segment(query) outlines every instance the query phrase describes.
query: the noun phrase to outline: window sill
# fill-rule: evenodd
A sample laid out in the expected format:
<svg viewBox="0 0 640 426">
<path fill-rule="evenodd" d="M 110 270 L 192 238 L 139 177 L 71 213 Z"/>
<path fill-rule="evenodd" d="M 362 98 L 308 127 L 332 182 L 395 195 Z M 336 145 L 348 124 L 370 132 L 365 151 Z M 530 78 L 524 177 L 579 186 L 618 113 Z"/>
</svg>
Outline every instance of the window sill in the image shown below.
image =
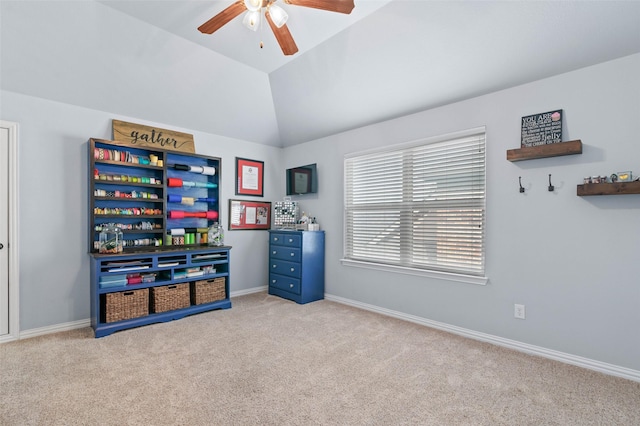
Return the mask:
<svg viewBox="0 0 640 426">
<path fill-rule="evenodd" d="M 418 276 L 440 279 L 459 282 L 478 285 L 486 285 L 488 281 L 488 277 L 479 277 L 467 275 L 418 269 L 366 262 L 350 260 L 348 259 L 340 259 L 343 266 L 356 267 L 404 274 Z"/>
</svg>

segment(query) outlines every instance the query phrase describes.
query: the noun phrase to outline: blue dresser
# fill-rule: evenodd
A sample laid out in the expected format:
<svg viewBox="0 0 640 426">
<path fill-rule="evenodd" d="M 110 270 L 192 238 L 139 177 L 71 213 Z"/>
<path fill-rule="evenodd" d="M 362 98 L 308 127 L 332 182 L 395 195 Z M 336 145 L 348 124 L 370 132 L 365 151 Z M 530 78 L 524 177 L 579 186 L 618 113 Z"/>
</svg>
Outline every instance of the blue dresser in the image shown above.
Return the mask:
<svg viewBox="0 0 640 426">
<path fill-rule="evenodd" d="M 279 296 L 302 304 L 324 299 L 324 246 L 325 238 L 324 231 L 304 231 L 270 230 L 269 257 L 269 283 L 268 290 L 269 294 Z"/>
</svg>

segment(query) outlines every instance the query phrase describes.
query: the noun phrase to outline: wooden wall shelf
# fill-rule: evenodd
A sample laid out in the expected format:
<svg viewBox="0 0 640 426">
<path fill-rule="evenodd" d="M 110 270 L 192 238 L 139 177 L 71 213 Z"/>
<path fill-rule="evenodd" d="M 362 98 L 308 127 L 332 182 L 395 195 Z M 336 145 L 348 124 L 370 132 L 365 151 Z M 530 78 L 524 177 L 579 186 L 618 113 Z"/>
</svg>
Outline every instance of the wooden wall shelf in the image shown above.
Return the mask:
<svg viewBox="0 0 640 426">
<path fill-rule="evenodd" d="M 607 195 L 640 194 L 640 181 L 634 181 L 630 182 L 605 183 L 587 184 L 577 185 L 577 195 L 580 196 Z"/>
<path fill-rule="evenodd" d="M 560 143 L 548 144 L 531 147 L 526 147 L 517 149 L 507 150 L 507 160 L 512 162 L 550 157 L 580 154 L 582 153 L 582 144 L 581 140 L 575 140 Z"/>
</svg>

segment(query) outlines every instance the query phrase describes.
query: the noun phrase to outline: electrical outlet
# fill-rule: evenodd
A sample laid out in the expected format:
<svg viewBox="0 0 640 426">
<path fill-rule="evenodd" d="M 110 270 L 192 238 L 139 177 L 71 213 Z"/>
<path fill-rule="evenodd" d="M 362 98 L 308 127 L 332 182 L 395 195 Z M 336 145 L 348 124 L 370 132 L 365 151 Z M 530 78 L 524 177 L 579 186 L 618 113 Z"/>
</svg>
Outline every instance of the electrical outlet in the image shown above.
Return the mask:
<svg viewBox="0 0 640 426">
<path fill-rule="evenodd" d="M 519 304 L 514 304 L 514 317 L 520 319 L 525 319 L 525 305 Z"/>
</svg>

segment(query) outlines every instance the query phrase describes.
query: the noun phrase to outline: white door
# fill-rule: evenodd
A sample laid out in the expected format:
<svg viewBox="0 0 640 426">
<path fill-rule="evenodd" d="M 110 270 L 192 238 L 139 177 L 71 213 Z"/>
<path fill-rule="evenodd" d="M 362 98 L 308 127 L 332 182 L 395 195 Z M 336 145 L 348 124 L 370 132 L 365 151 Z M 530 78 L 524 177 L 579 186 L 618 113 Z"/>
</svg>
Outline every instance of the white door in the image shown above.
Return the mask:
<svg viewBox="0 0 640 426">
<path fill-rule="evenodd" d="M 0 336 L 9 334 L 9 250 L 8 246 L 9 228 L 9 129 L 0 126 Z"/>
<path fill-rule="evenodd" d="M 18 226 L 18 184 L 17 157 L 18 123 L 0 120 L 0 272 L 0 343 L 19 339 L 19 275 L 18 270 L 19 260 L 18 255 L 19 251 L 17 234 Z"/>
</svg>

